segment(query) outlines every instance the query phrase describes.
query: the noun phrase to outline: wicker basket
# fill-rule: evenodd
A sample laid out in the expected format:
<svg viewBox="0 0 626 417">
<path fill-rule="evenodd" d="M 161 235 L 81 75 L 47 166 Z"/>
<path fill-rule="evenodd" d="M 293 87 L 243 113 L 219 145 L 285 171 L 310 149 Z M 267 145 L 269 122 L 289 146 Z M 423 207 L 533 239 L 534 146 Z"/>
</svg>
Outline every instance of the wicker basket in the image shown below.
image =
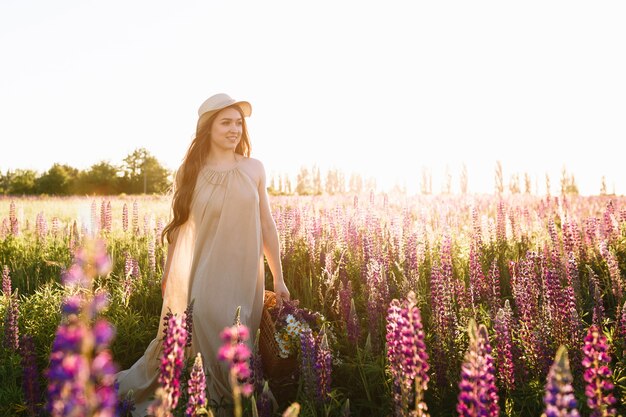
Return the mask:
<svg viewBox="0 0 626 417">
<path fill-rule="evenodd" d="M 268 310 L 276 305 L 276 297 L 274 292 L 266 290 L 264 296 L 264 304 L 260 326 L 259 347 L 259 351 L 262 359 L 263 371 L 267 379 L 280 380 L 286 378 L 292 378 L 296 372 L 298 363 L 296 357 L 282 358 L 279 355 L 279 347 L 274 337 L 275 329 L 275 325 Z"/>
</svg>

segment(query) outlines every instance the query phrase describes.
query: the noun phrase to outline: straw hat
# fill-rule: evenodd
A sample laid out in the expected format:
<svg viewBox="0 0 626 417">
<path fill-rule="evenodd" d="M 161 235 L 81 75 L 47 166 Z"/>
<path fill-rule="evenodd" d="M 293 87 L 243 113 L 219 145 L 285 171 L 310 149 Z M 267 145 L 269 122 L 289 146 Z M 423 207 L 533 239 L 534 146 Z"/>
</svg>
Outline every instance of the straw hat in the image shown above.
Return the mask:
<svg viewBox="0 0 626 417">
<path fill-rule="evenodd" d="M 213 113 L 233 105 L 237 105 L 242 111 L 245 117 L 249 117 L 251 114 L 251 106 L 249 102 L 245 101 L 237 101 L 226 94 L 220 93 L 210 97 L 202 103 L 198 110 L 198 114 L 199 118 L 204 118 Z"/>
</svg>

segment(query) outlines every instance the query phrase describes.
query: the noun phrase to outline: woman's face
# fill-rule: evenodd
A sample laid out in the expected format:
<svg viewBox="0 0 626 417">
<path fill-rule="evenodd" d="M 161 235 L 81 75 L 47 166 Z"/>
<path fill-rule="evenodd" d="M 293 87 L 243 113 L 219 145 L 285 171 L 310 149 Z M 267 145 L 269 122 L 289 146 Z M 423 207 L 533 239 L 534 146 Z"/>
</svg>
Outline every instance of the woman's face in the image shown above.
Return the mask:
<svg viewBox="0 0 626 417">
<path fill-rule="evenodd" d="M 218 113 L 211 128 L 211 145 L 224 150 L 235 150 L 242 137 L 243 125 L 242 115 L 235 108 L 226 108 Z"/>
</svg>

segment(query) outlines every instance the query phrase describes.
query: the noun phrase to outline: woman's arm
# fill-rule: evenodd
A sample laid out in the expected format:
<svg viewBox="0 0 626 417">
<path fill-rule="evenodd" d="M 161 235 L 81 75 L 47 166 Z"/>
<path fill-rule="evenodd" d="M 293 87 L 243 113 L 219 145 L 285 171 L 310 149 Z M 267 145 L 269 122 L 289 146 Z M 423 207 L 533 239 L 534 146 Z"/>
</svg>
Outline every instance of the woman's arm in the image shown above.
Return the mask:
<svg viewBox="0 0 626 417">
<path fill-rule="evenodd" d="M 280 251 L 279 238 L 275 222 L 272 216 L 266 186 L 266 178 L 264 166 L 259 162 L 259 172 L 260 176 L 258 193 L 259 192 L 260 213 L 263 243 L 263 250 L 268 262 L 269 267 L 273 277 L 274 291 L 278 299 L 290 299 L 290 294 L 284 282 L 281 262 Z"/>
</svg>

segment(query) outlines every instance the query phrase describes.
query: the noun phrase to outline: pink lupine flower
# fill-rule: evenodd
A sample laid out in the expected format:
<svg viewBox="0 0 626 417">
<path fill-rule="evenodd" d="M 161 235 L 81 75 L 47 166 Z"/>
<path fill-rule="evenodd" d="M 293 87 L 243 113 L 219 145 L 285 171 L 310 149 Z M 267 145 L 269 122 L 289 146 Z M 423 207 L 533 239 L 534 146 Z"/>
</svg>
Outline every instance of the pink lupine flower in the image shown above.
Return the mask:
<svg viewBox="0 0 626 417">
<path fill-rule="evenodd" d="M 512 324 L 513 314 L 508 300 L 506 299 L 504 309 L 499 309 L 494 322 L 495 336 L 495 344 L 497 347 L 497 362 L 498 376 L 501 386 L 505 388 L 507 392 L 511 392 L 515 387 L 515 382 L 513 358 L 512 347 Z"/>
<path fill-rule="evenodd" d="M 126 203 L 123 204 L 122 213 L 122 227 L 124 232 L 127 232 L 128 228 L 128 207 Z"/>
<path fill-rule="evenodd" d="M 396 299 L 392 300 L 389 306 L 387 318 L 387 357 L 394 386 L 395 415 L 405 415 L 411 403 L 415 403 L 415 416 L 426 416 L 427 405 L 423 402 L 423 396 L 428 387 L 429 378 L 428 373 L 429 367 L 420 312 L 416 304 L 415 294 L 411 290 L 406 299 L 401 302 Z"/>
<path fill-rule="evenodd" d="M 10 233 L 14 236 L 18 236 L 20 233 L 19 222 L 17 218 L 16 211 L 16 209 L 14 201 L 11 201 L 10 206 L 9 220 L 10 226 Z"/>
<path fill-rule="evenodd" d="M 585 394 L 587 397 L 587 404 L 592 411 L 591 417 L 597 417 L 616 416 L 616 411 L 614 407 L 616 400 L 612 393 L 614 386 L 612 382 L 612 372 L 609 366 L 611 360 L 606 336 L 603 335 L 597 326 L 593 325 L 588 330 L 587 334 L 584 340 L 583 352 L 584 356 L 582 363 L 584 370 L 583 378 L 587 384 L 585 388 Z"/>
<path fill-rule="evenodd" d="M 46 219 L 44 214 L 43 211 L 42 211 L 37 214 L 36 221 L 36 234 L 38 239 L 41 240 L 45 239 L 47 235 L 48 231 L 48 227 Z"/>
<path fill-rule="evenodd" d="M 227 363 L 230 369 L 230 382 L 235 404 L 235 416 L 240 417 L 242 412 L 240 395 L 242 394 L 247 397 L 251 395 L 253 391 L 253 387 L 249 382 L 249 378 L 251 374 L 248 361 L 251 354 L 249 347 L 245 343 L 249 337 L 249 329 L 244 325 L 240 324 L 236 324 L 231 327 L 225 327 L 220 334 L 220 338 L 224 343 L 218 351 L 218 359 Z"/>
<path fill-rule="evenodd" d="M 198 352 L 196 357 L 194 363 L 189 380 L 187 390 L 189 397 L 185 414 L 186 417 L 196 417 L 206 410 L 207 405 L 206 390 L 206 381 L 201 354 Z"/>
<path fill-rule="evenodd" d="M 180 380 L 184 365 L 184 351 L 187 335 L 185 317 L 180 317 L 174 314 L 171 314 L 165 318 L 167 325 L 164 330 L 163 345 L 163 352 L 161 358 L 160 372 L 158 380 L 161 387 L 163 387 L 166 393 L 168 406 L 172 409 L 176 409 L 180 395 Z"/>
<path fill-rule="evenodd" d="M 461 379 L 459 383 L 460 392 L 458 396 L 457 411 L 459 416 L 468 417 L 476 417 L 480 416 L 497 417 L 499 412 L 497 389 L 495 385 L 495 373 L 487 329 L 482 323 L 477 329 L 474 319 L 470 319 L 469 328 L 469 345 L 461 371 Z"/>
</svg>

